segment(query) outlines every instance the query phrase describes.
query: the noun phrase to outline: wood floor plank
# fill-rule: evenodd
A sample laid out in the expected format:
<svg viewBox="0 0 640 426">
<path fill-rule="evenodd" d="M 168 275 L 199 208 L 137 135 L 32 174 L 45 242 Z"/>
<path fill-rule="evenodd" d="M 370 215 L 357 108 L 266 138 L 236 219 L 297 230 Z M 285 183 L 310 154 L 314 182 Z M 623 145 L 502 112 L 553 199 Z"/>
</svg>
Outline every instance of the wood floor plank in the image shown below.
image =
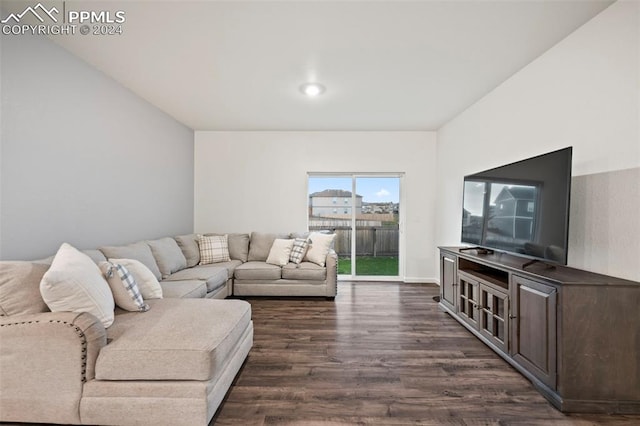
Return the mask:
<svg viewBox="0 0 640 426">
<path fill-rule="evenodd" d="M 254 345 L 246 362 L 211 423 L 218 425 L 314 425 L 326 426 L 347 425 L 568 425 L 640 425 L 640 416 L 568 415 L 559 412 L 541 396 L 525 378 L 449 316 L 439 310 L 433 299 L 439 292 L 436 285 L 365 282 L 339 282 L 336 300 L 288 298 L 246 298 L 252 305 L 254 328 Z"/>
</svg>

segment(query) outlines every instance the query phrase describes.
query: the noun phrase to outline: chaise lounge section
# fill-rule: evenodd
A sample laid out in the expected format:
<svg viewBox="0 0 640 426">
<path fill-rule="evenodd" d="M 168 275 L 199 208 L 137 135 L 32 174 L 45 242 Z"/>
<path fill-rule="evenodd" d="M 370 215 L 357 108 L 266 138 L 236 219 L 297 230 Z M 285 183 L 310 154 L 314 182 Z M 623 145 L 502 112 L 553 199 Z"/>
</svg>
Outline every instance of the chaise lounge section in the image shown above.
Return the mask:
<svg viewBox="0 0 640 426">
<path fill-rule="evenodd" d="M 89 257 L 64 243 L 50 266 L 31 262 L 0 262 L 0 373 L 0 421 L 76 424 L 124 425 L 147 424 L 172 425 L 206 425 L 213 416 L 253 345 L 253 328 L 250 303 L 240 300 L 218 300 L 203 298 L 147 298 L 142 309 L 127 311 L 113 305 L 116 292 L 105 303 L 96 289 L 102 285 L 109 292 L 109 287 L 99 268 Z M 78 299 L 78 304 L 95 301 L 95 306 L 84 312 L 67 311 L 57 306 L 66 299 Z M 76 292 L 62 294 L 67 286 Z"/>
</svg>

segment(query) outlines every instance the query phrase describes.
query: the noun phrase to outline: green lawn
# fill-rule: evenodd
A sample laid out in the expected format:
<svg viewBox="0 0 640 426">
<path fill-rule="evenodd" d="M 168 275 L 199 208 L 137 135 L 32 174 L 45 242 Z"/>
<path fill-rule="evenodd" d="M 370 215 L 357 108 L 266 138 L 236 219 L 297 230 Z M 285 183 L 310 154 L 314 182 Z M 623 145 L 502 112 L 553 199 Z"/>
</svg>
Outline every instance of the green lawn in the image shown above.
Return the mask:
<svg viewBox="0 0 640 426">
<path fill-rule="evenodd" d="M 381 257 L 361 256 L 356 258 L 356 275 L 387 276 L 398 276 L 398 257 Z M 338 262 L 338 274 L 351 274 L 351 259 L 344 259 L 340 258 Z"/>
</svg>

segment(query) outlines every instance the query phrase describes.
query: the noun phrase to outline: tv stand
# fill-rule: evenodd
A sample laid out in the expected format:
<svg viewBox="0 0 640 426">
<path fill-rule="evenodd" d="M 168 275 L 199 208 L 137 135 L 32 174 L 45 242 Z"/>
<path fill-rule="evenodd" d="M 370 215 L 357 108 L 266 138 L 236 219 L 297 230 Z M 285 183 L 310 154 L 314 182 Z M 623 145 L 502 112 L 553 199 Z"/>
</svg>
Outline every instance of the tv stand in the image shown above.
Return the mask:
<svg viewBox="0 0 640 426">
<path fill-rule="evenodd" d="M 494 254 L 494 250 L 475 246 L 473 247 L 465 247 L 458 249 L 462 252 L 467 251 L 476 251 L 477 254 L 486 255 L 492 255 Z"/>
<path fill-rule="evenodd" d="M 535 388 L 557 408 L 563 412 L 640 413 L 640 371 L 638 367 L 640 318 L 638 311 L 640 304 L 640 282 L 621 279 L 558 265 L 552 268 L 544 262 L 536 261 L 526 262 L 526 258 L 506 253 L 479 254 L 466 248 L 452 247 L 440 247 L 440 307 L 532 382 Z"/>
<path fill-rule="evenodd" d="M 521 268 L 524 270 L 528 267 L 538 263 L 546 266 L 546 269 L 554 269 L 557 267 L 554 265 L 537 259 L 533 259 L 523 264 Z"/>
</svg>

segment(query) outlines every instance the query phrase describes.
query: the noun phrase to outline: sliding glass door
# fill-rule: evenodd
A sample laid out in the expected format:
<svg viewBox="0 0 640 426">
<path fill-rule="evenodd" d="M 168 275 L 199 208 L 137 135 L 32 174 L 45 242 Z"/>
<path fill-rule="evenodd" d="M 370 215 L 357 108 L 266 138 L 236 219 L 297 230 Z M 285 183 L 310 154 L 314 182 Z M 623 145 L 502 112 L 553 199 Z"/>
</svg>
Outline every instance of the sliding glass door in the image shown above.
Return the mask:
<svg viewBox="0 0 640 426">
<path fill-rule="evenodd" d="M 399 273 L 399 209 L 400 177 L 355 177 L 356 197 L 361 196 L 362 209 L 355 219 L 355 276 L 382 276 L 397 277 Z"/>
<path fill-rule="evenodd" d="M 339 257 L 338 274 L 343 278 L 359 278 L 374 277 L 378 279 L 398 279 L 401 274 L 401 208 L 400 201 L 402 174 L 309 174 L 308 183 L 308 220 L 309 230 L 330 230 L 336 233 L 335 249 Z"/>
</svg>

